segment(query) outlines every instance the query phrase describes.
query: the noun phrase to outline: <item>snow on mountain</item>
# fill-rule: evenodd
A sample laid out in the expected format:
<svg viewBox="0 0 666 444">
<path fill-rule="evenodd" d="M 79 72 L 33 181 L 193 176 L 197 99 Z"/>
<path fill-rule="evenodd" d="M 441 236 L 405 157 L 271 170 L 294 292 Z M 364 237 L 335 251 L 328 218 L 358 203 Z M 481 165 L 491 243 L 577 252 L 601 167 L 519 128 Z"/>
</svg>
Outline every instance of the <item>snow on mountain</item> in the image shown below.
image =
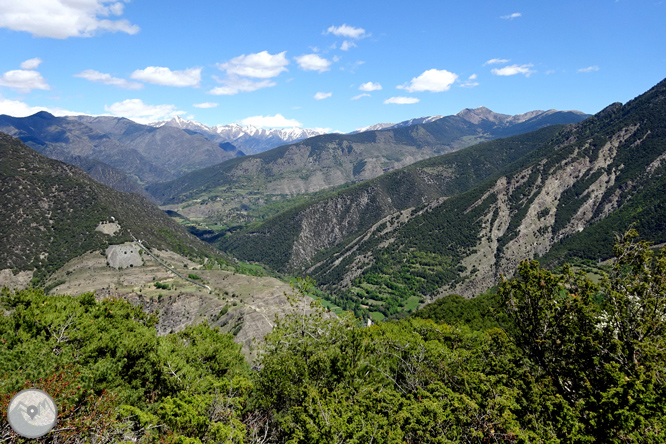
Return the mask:
<svg viewBox="0 0 666 444">
<path fill-rule="evenodd" d="M 231 143 L 246 154 L 256 154 L 285 144 L 292 143 L 311 137 L 330 132 L 324 129 L 284 128 L 265 129 L 252 126 L 242 126 L 238 124 L 217 125 L 210 127 L 195 121 L 182 119 L 178 116 L 170 120 L 151 123 L 150 125 L 157 127 L 167 125 L 199 132 L 210 139 L 221 143 L 225 142 Z"/>
<path fill-rule="evenodd" d="M 222 137 L 228 138 L 232 141 L 244 136 L 263 138 L 278 138 L 286 142 L 293 142 L 310 137 L 327 133 L 327 131 L 319 129 L 305 129 L 296 127 L 288 128 L 279 128 L 269 129 L 259 128 L 252 126 L 241 126 L 237 124 L 229 124 L 227 125 L 218 125 L 210 128 L 210 131 Z"/>
<path fill-rule="evenodd" d="M 444 116 L 438 115 L 436 116 L 430 116 L 411 119 L 397 123 L 380 123 L 369 126 L 368 127 L 360 128 L 350 133 L 350 134 L 354 134 L 367 131 L 376 131 L 381 130 L 392 129 L 409 126 L 428 123 L 439 119 Z"/>
<path fill-rule="evenodd" d="M 181 116 L 177 116 L 167 121 L 162 121 L 150 123 L 149 122 L 148 126 L 158 127 L 165 126 L 170 126 L 182 129 L 186 129 L 195 131 L 200 132 L 204 132 L 209 131 L 209 127 L 205 125 L 195 121 L 191 120 L 186 120 L 180 117 Z"/>
</svg>

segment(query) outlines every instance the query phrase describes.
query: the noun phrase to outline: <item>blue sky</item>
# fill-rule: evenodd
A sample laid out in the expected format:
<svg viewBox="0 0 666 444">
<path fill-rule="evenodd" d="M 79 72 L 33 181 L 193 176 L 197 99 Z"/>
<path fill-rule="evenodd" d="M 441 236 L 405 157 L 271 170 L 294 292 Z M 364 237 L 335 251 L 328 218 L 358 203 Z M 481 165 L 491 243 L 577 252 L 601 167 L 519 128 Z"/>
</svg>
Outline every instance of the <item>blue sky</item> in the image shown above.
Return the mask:
<svg viewBox="0 0 666 444">
<path fill-rule="evenodd" d="M 544 0 L 390 1 L 277 1 L 167 0 L 11 0 L 0 2 L 0 114 L 23 116 L 44 109 L 57 114 L 121 115 L 143 123 L 178 116 L 211 125 L 235 123 L 263 126 L 296 126 L 346 131 L 381 122 L 396 122 L 421 116 L 454 114 L 463 109 L 485 106 L 499 113 L 516 114 L 538 109 L 578 110 L 593 114 L 613 102 L 630 100 L 666 77 L 666 1 L 656 0 Z"/>
</svg>

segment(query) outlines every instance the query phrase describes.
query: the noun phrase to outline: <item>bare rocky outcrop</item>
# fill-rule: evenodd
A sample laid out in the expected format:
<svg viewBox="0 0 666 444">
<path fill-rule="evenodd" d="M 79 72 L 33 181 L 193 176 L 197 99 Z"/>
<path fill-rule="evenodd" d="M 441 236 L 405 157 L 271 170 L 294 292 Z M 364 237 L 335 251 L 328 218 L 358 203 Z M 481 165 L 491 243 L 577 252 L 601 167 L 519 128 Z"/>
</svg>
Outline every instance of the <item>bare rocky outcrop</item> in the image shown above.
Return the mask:
<svg viewBox="0 0 666 444">
<path fill-rule="evenodd" d="M 24 289 L 28 287 L 32 279 L 33 275 L 33 271 L 22 271 L 15 274 L 12 269 L 4 269 L 0 271 L 0 289 L 6 287 L 12 290 L 20 290 Z"/>
<path fill-rule="evenodd" d="M 143 261 L 139 250 L 141 249 L 133 243 L 126 243 L 121 245 L 114 245 L 107 247 L 106 252 L 107 262 L 109 266 L 117 269 L 135 267 L 143 266 Z"/>
<path fill-rule="evenodd" d="M 104 234 L 111 236 L 115 235 L 117 232 L 121 230 L 120 224 L 113 222 L 102 221 L 96 228 L 95 231 L 98 231 L 103 233 Z"/>
<path fill-rule="evenodd" d="M 292 305 L 286 296 L 296 293 L 288 284 L 272 277 L 249 276 L 222 269 L 203 269 L 203 266 L 173 252 L 164 250 L 152 250 L 159 261 L 143 252 L 143 266 L 117 269 L 106 265 L 106 256 L 98 252 L 89 252 L 70 261 L 52 276 L 49 283 L 57 286 L 51 290 L 51 294 L 68 294 L 74 296 L 93 291 L 98 299 L 111 298 L 123 299 L 140 306 L 148 313 L 156 314 L 158 318 L 157 330 L 160 335 L 181 331 L 188 326 L 205 322 L 235 336 L 235 341 L 243 345 L 243 353 L 251 360 L 256 357 L 259 344 L 274 326 L 276 318 L 295 312 L 310 314 L 312 298 L 293 297 L 297 304 Z M 177 276 L 162 264 L 167 265 L 184 277 L 195 273 L 198 282 L 209 287 L 210 291 Z M 138 249 L 135 244 L 115 246 Z M 0 278 L 6 275 L 9 269 L 0 273 Z"/>
</svg>

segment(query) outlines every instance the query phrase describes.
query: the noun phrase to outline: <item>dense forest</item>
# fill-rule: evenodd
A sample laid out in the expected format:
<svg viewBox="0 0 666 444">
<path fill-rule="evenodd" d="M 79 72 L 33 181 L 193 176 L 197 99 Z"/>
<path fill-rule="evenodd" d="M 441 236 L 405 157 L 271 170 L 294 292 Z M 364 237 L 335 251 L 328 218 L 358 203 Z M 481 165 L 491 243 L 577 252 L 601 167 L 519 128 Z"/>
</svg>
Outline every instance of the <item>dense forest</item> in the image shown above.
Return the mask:
<svg viewBox="0 0 666 444">
<path fill-rule="evenodd" d="M 473 302 L 452 297 L 413 316 L 362 328 L 352 316 L 335 317 L 322 308 L 307 316 L 295 305 L 293 314 L 277 320 L 275 328 L 261 345 L 259 361 L 250 366 L 231 337 L 203 324 L 159 338 L 154 330 L 156 318 L 119 299 L 96 300 L 93 294 L 78 296 L 46 296 L 39 290 L 0 292 L 0 402 L 3 414 L 0 432 L 1 442 L 25 442 L 10 429 L 4 413 L 12 396 L 23 388 L 40 388 L 52 394 L 59 408 L 59 422 L 42 442 L 247 443 L 628 443 L 666 442 L 666 249 L 657 252 L 630 230 L 614 245 L 616 259 L 595 283 L 584 272 L 565 265 L 557 272 L 545 270 L 535 261 L 522 261 L 515 278 L 503 281 L 497 291 Z M 310 292 L 307 280 L 295 283 L 295 294 Z"/>
</svg>

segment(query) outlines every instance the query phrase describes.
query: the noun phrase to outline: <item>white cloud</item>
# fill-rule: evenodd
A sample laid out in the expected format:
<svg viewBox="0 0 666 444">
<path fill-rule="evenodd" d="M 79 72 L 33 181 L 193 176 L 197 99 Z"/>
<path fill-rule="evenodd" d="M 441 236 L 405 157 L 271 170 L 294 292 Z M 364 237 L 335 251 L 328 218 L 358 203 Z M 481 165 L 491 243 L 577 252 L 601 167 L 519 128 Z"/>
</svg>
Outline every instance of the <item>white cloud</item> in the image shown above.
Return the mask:
<svg viewBox="0 0 666 444">
<path fill-rule="evenodd" d="M 35 70 L 42 62 L 43 61 L 39 58 L 34 58 L 25 61 L 21 63 L 20 68 L 26 70 Z"/>
<path fill-rule="evenodd" d="M 105 110 L 114 115 L 120 117 L 124 117 L 139 123 L 148 123 L 163 120 L 168 120 L 176 116 L 186 114 L 186 111 L 181 111 L 176 109 L 175 105 L 148 105 L 139 99 L 129 99 L 122 102 L 117 102 L 110 105 L 105 105 Z"/>
<path fill-rule="evenodd" d="M 218 106 L 220 104 L 213 102 L 203 102 L 205 103 L 194 104 L 193 106 L 197 108 L 207 109 L 210 108 L 214 108 Z"/>
<path fill-rule="evenodd" d="M 137 82 L 131 82 L 127 80 L 119 78 L 113 77 L 109 74 L 103 73 L 94 70 L 88 69 L 90 70 L 85 70 L 78 74 L 75 74 L 74 77 L 78 77 L 83 78 L 92 82 L 97 82 L 102 83 L 108 85 L 116 86 L 120 88 L 134 90 L 142 89 L 143 85 Z"/>
<path fill-rule="evenodd" d="M 273 87 L 277 84 L 270 80 L 255 81 L 245 78 L 232 77 L 222 80 L 216 79 L 225 85 L 223 86 L 214 88 L 207 93 L 215 95 L 234 95 L 240 92 L 250 92 L 269 87 Z"/>
<path fill-rule="evenodd" d="M 226 71 L 228 75 L 266 79 L 278 76 L 281 72 L 286 71 L 286 67 L 289 63 L 285 55 L 287 51 L 272 55 L 265 51 L 258 53 L 238 56 L 225 63 L 217 64 L 218 69 Z"/>
<path fill-rule="evenodd" d="M 357 46 L 354 42 L 346 40 L 344 40 L 340 48 L 341 50 L 346 51 L 353 47 L 355 47 Z"/>
<path fill-rule="evenodd" d="M 3 74 L 0 78 L 0 86 L 10 87 L 11 88 L 16 89 L 23 93 L 29 93 L 32 89 L 50 90 L 50 87 L 38 71 L 30 70 L 12 70 Z"/>
<path fill-rule="evenodd" d="M 30 106 L 23 102 L 6 99 L 0 96 L 0 115 L 9 115 L 15 117 L 26 117 L 41 111 L 46 111 L 54 115 L 59 116 L 79 115 L 83 113 L 65 110 L 58 108 L 36 107 Z"/>
<path fill-rule="evenodd" d="M 361 84 L 358 89 L 362 91 L 371 92 L 371 91 L 382 90 L 382 86 L 378 83 L 368 82 Z"/>
<path fill-rule="evenodd" d="M 499 18 L 511 20 L 522 16 L 522 14 L 518 12 L 507 15 L 502 16 Z"/>
<path fill-rule="evenodd" d="M 536 71 L 529 69 L 534 65 L 530 64 L 518 65 L 512 65 L 497 69 L 497 68 L 491 70 L 492 74 L 502 76 L 510 76 L 518 74 L 522 74 L 528 77 Z"/>
<path fill-rule="evenodd" d="M 12 0 L 0 2 L 0 28 L 6 28 L 16 31 L 23 31 L 28 32 L 37 37 L 46 37 L 62 39 L 70 37 L 90 37 L 101 31 L 120 32 L 135 34 L 139 31 L 139 27 L 124 19 L 112 20 L 105 17 L 122 15 L 124 6 L 122 2 L 111 0 Z"/>
<path fill-rule="evenodd" d="M 487 61 L 482 65 L 484 66 L 494 64 L 503 64 L 509 62 L 509 60 L 507 59 L 503 59 L 495 58 Z"/>
<path fill-rule="evenodd" d="M 301 69 L 306 70 L 313 71 L 317 71 L 321 73 L 329 70 L 332 62 L 319 56 L 315 54 L 309 54 L 297 57 L 296 56 L 296 60 L 299 65 Z"/>
<path fill-rule="evenodd" d="M 584 68 L 578 69 L 577 72 L 582 73 L 587 73 L 594 72 L 599 70 L 599 67 L 595 65 L 596 66 L 591 66 Z"/>
<path fill-rule="evenodd" d="M 202 68 L 191 68 L 180 71 L 172 71 L 166 67 L 159 67 L 151 66 L 141 70 L 136 70 L 129 76 L 133 79 L 159 85 L 179 87 L 198 87 L 201 80 L 201 74 Z"/>
<path fill-rule="evenodd" d="M 344 24 L 338 27 L 332 26 L 328 28 L 325 34 L 333 34 L 337 36 L 355 39 L 359 39 L 369 36 L 363 28 L 356 28 Z"/>
<path fill-rule="evenodd" d="M 371 95 L 367 93 L 363 93 L 361 94 L 360 94 L 351 98 L 350 100 L 357 100 L 364 97 L 371 97 Z"/>
<path fill-rule="evenodd" d="M 474 80 L 478 79 L 476 74 L 472 74 L 469 78 L 460 84 L 460 87 L 471 88 L 475 87 L 479 85 L 480 84 Z"/>
<path fill-rule="evenodd" d="M 418 77 L 413 78 L 409 84 L 405 84 L 397 87 L 399 89 L 404 89 L 410 92 L 430 91 L 431 92 L 440 92 L 449 90 L 451 85 L 455 82 L 458 77 L 457 75 L 446 70 L 431 69 L 426 71 Z"/>
<path fill-rule="evenodd" d="M 328 98 L 332 96 L 332 92 L 327 93 L 321 92 L 317 92 L 314 97 L 317 100 L 322 100 Z"/>
<path fill-rule="evenodd" d="M 241 124 L 247 126 L 249 125 L 257 127 L 303 127 L 302 123 L 301 123 L 294 119 L 288 119 L 280 114 L 276 114 L 275 116 L 255 116 L 246 118 L 241 121 Z"/>
<path fill-rule="evenodd" d="M 418 98 L 397 96 L 399 97 L 392 97 L 388 99 L 383 102 L 385 104 L 411 104 L 418 103 L 419 99 Z"/>
</svg>

